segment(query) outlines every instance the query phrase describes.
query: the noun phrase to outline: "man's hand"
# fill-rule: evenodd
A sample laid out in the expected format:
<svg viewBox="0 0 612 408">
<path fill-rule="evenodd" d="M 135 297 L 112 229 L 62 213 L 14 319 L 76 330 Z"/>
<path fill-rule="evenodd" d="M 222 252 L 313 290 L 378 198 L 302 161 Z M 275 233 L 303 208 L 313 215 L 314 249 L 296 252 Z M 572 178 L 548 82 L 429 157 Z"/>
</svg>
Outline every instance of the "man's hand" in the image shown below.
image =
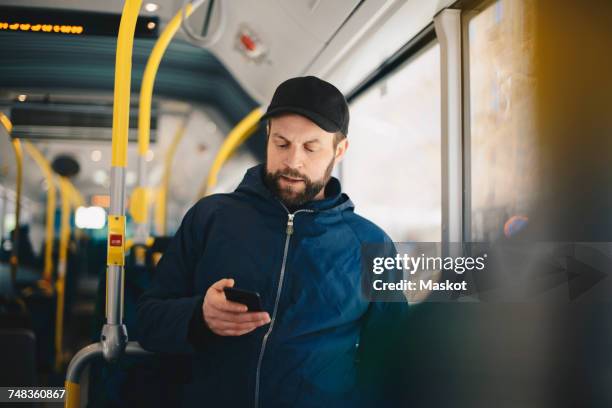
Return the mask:
<svg viewBox="0 0 612 408">
<path fill-rule="evenodd" d="M 266 312 L 248 312 L 247 306 L 239 303 L 228 301 L 225 296 L 224 287 L 234 287 L 234 279 L 221 279 L 213 284 L 207 291 L 204 300 L 202 309 L 205 322 L 208 326 L 215 334 L 223 336 L 239 336 L 250 332 L 258 327 L 270 322 L 270 315 Z"/>
</svg>

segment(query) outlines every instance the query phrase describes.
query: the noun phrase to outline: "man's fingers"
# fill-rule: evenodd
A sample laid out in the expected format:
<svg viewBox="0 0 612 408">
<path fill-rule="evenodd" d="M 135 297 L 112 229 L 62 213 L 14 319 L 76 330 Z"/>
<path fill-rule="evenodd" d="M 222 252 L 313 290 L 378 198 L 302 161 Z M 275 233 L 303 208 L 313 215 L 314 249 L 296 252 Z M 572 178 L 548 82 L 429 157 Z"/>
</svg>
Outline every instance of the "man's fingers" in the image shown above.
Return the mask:
<svg viewBox="0 0 612 408">
<path fill-rule="evenodd" d="M 209 327 L 213 328 L 218 331 L 231 330 L 239 330 L 237 331 L 246 330 L 252 330 L 258 327 L 263 324 L 263 321 L 259 322 L 254 322 L 238 323 L 230 322 L 219 320 L 214 320 Z"/>
<path fill-rule="evenodd" d="M 222 310 L 216 309 L 213 307 L 208 314 L 211 318 L 213 318 L 225 321 L 237 323 L 241 323 L 256 322 L 262 321 L 266 323 L 270 322 L 270 315 L 266 312 L 255 312 L 235 313 L 229 312 Z"/>
<path fill-rule="evenodd" d="M 247 306 L 239 303 L 233 302 L 227 300 L 222 290 L 226 287 L 233 287 L 235 283 L 234 279 L 228 278 L 217 281 L 211 285 L 205 296 L 203 307 L 204 315 L 206 323 L 213 332 L 219 335 L 226 336 L 239 336 L 250 332 L 257 328 L 270 322 L 270 318 L 268 312 L 248 312 Z"/>
<path fill-rule="evenodd" d="M 222 311 L 233 313 L 241 313 L 248 312 L 248 307 L 245 305 L 240 303 L 229 301 L 224 298 L 222 299 L 216 299 L 212 304 L 215 309 Z"/>
<path fill-rule="evenodd" d="M 225 287 L 233 287 L 234 285 L 234 279 L 228 278 L 224 279 L 222 279 L 214 283 L 211 287 L 218 291 L 223 291 L 224 286 Z"/>
</svg>

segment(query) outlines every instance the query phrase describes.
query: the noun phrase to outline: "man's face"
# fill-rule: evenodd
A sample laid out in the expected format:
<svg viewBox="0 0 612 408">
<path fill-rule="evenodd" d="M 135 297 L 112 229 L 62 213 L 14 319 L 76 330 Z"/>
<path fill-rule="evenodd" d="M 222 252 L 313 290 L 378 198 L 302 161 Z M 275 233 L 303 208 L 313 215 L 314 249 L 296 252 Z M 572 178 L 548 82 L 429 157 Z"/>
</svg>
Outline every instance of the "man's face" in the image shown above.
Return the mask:
<svg viewBox="0 0 612 408">
<path fill-rule="evenodd" d="M 335 163 L 341 160 L 348 145 L 347 139 L 343 139 L 334 149 L 334 133 L 327 132 L 305 117 L 295 114 L 285 114 L 271 119 L 267 149 L 266 170 L 266 182 L 269 188 L 289 207 L 297 207 L 308 201 L 324 198 L 324 188 L 330 178 Z"/>
</svg>

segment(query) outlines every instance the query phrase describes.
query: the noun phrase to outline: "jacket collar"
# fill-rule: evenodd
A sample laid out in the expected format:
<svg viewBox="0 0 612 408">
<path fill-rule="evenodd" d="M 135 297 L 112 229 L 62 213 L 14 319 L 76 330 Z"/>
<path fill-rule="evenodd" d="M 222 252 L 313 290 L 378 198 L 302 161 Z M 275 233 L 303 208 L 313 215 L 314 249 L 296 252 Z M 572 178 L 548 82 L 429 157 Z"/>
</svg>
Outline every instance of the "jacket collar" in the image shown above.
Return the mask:
<svg viewBox="0 0 612 408">
<path fill-rule="evenodd" d="M 301 209 L 310 209 L 317 212 L 326 211 L 342 211 L 346 209 L 353 209 L 354 205 L 348 196 L 341 191 L 341 184 L 337 178 L 331 177 L 325 188 L 325 198 L 321 200 L 314 200 L 306 203 L 302 206 L 291 210 L 295 211 Z M 281 201 L 269 190 L 264 181 L 265 164 L 259 164 L 248 169 L 243 179 L 235 191 L 258 196 L 272 203 L 282 209 Z"/>
</svg>

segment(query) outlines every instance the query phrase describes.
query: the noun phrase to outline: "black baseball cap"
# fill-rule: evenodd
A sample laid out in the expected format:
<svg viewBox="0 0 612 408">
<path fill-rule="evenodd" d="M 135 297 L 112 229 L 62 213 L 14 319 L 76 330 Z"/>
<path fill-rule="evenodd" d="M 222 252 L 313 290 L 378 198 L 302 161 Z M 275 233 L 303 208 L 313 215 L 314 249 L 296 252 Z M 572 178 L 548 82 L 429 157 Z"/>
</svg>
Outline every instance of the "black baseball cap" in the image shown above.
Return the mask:
<svg viewBox="0 0 612 408">
<path fill-rule="evenodd" d="M 266 112 L 261 120 L 267 119 L 285 113 L 293 113 L 301 115 L 311 120 L 325 131 L 334 133 L 339 131 L 347 136 L 349 121 L 349 111 L 348 104 L 343 94 L 333 85 L 314 76 L 306 76 L 288 79 L 279 85 Z"/>
</svg>

